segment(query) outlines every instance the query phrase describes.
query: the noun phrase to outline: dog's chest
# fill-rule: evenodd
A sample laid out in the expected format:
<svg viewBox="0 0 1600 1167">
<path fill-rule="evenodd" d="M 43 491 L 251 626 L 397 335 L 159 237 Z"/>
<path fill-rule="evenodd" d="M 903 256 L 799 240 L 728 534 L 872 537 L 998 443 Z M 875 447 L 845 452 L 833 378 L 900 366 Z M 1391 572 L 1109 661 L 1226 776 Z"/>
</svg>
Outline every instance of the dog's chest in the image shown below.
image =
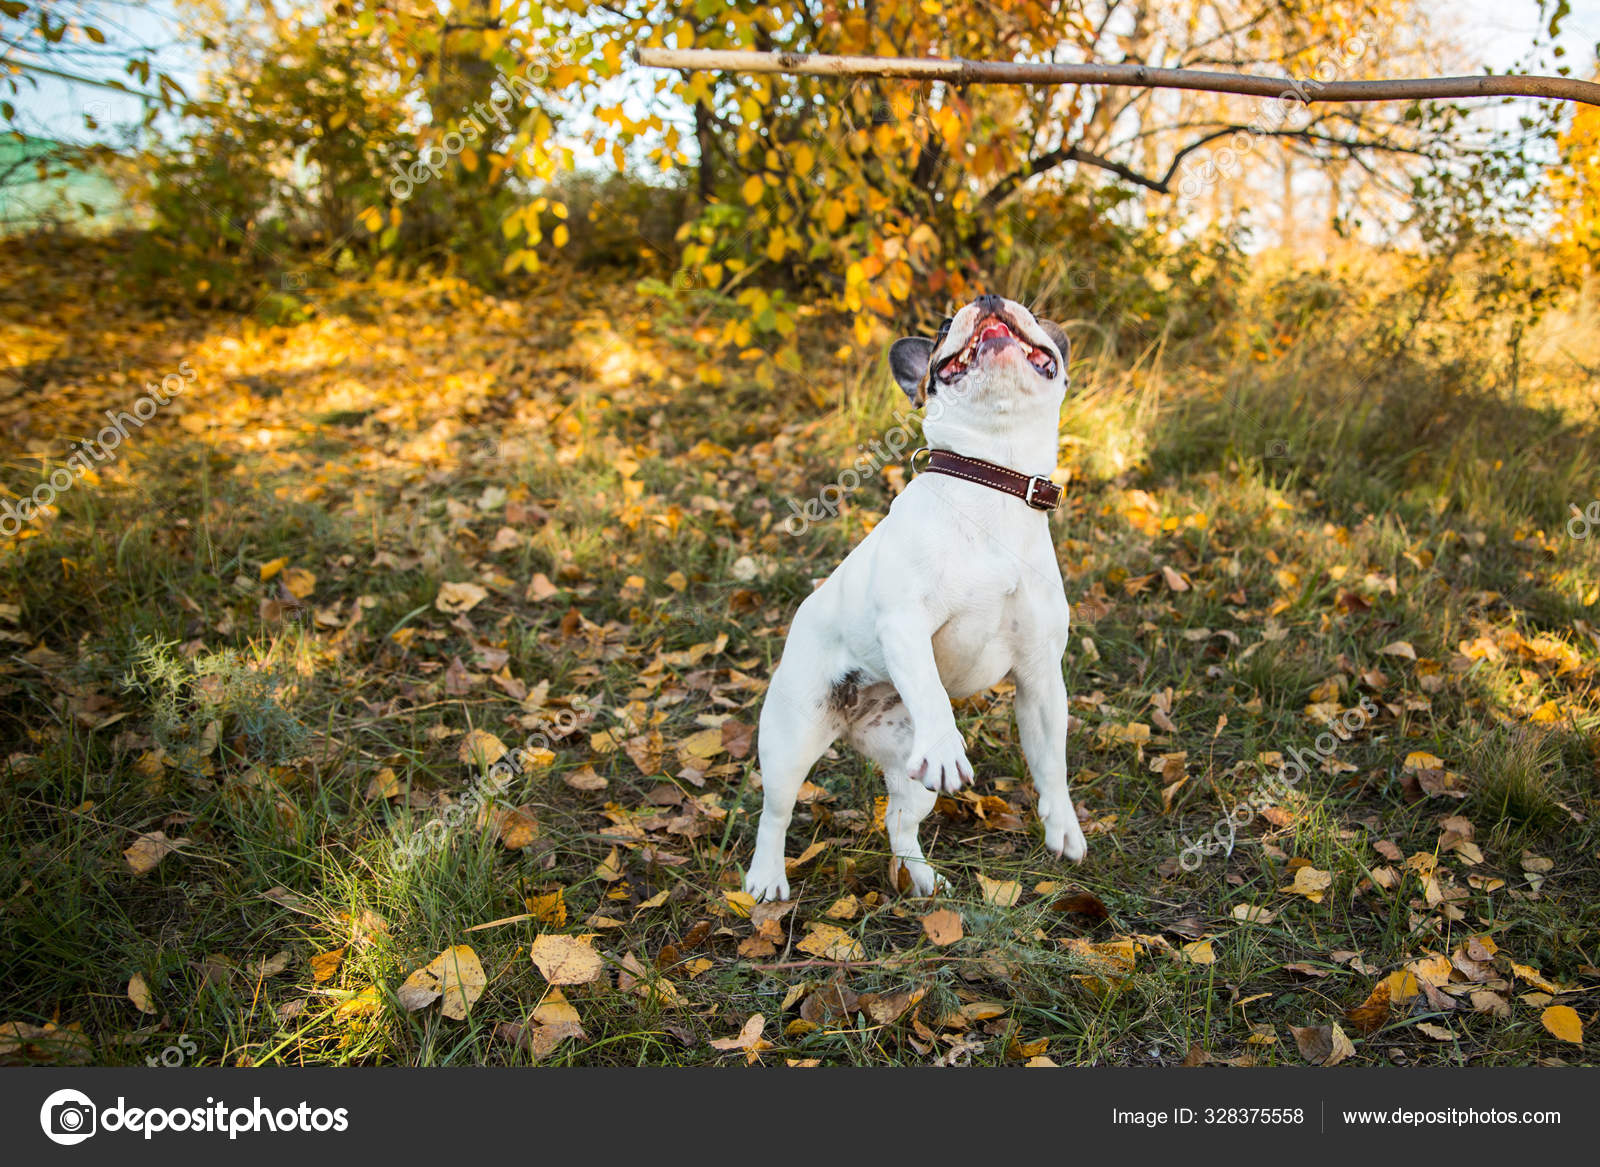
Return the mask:
<svg viewBox="0 0 1600 1167">
<path fill-rule="evenodd" d="M 1065 641 L 1066 603 L 1058 580 L 1030 578 L 1036 570 L 1021 558 L 981 558 L 963 564 L 943 582 L 946 618 L 933 635 L 933 648 L 942 683 L 952 696 L 964 696 L 990 688 L 1009 674 L 1019 661 L 1034 656 L 1041 642 Z"/>
</svg>

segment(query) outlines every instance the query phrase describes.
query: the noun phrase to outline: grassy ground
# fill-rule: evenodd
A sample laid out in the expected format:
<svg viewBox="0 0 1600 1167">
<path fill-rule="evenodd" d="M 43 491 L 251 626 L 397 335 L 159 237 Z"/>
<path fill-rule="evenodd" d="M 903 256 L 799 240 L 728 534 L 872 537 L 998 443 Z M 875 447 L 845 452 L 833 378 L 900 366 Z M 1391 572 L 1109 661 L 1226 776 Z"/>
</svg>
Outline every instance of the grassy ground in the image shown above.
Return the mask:
<svg viewBox="0 0 1600 1167">
<path fill-rule="evenodd" d="M 1103 322 L 1084 328 L 1065 428 L 1070 490 L 1054 526 L 1076 628 L 1065 667 L 1077 720 L 1069 749 L 1090 857 L 1069 870 L 1042 849 L 1005 692 L 961 708 L 979 784 L 924 823 L 924 845 L 955 888 L 935 903 L 893 893 L 870 767 L 841 748 L 819 765 L 791 832 L 793 908 L 752 912 L 736 891 L 759 805 L 749 735 L 792 608 L 887 508 L 897 472 L 867 482 L 834 519 L 793 537 L 782 522 L 893 424 L 894 394 L 880 365 L 841 352 L 836 324 L 802 318 L 814 364 L 770 390 L 709 350 L 715 313 L 644 300 L 628 282 L 562 277 L 514 302 L 448 280 L 346 282 L 296 290 L 314 313 L 180 314 L 109 296 L 88 252 L 12 249 L 1 266 L 5 486 L 24 492 L 156 378 L 189 365 L 195 383 L 0 554 L 4 768 L 0 813 L 0 1060 L 257 1064 L 640 1064 L 815 1060 L 825 1064 L 1290 1062 L 1343 1058 L 1354 1064 L 1593 1062 L 1543 1023 L 1554 1003 L 1593 1027 L 1600 958 L 1600 698 L 1600 535 L 1569 537 L 1569 508 L 1600 496 L 1593 319 L 1550 326 L 1511 387 L 1493 384 L 1488 355 L 1376 344 L 1346 302 L 1309 321 L 1248 324 L 1177 343 L 1122 320 L 1113 356 Z M 487 982 L 463 1020 L 402 985 L 441 951 L 470 945 Z M 1365 699 L 1373 711 L 1294 791 L 1273 796 L 1264 778 Z M 469 811 L 485 757 L 543 734 L 490 813 Z M 1259 812 L 1213 855 L 1180 854 L 1255 791 Z M 559 952 L 578 970 L 558 994 L 529 955 Z M 391 858 L 410 839 L 420 857 L 401 870 Z"/>
</svg>

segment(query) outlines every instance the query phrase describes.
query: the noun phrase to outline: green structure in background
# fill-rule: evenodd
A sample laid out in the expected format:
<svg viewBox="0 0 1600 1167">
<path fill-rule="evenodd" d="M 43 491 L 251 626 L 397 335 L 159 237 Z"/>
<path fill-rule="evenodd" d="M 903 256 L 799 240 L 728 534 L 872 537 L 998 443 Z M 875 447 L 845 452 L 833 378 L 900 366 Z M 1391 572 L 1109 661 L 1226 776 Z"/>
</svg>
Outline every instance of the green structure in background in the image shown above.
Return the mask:
<svg viewBox="0 0 1600 1167">
<path fill-rule="evenodd" d="M 76 147 L 54 140 L 14 134 L 0 135 L 0 235 L 17 233 L 51 225 L 70 225 L 81 231 L 102 231 L 132 224 L 132 208 L 111 176 L 103 168 L 91 163 L 84 165 L 75 160 Z M 46 163 L 47 175 L 41 179 L 39 162 Z"/>
</svg>

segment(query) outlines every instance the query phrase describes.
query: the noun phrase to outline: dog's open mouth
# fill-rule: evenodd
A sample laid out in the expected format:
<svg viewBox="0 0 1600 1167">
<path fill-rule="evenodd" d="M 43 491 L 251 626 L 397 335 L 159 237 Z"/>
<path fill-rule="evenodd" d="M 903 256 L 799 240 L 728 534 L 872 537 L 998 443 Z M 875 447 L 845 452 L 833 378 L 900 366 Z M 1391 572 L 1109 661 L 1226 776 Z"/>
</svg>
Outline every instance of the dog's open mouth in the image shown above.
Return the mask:
<svg viewBox="0 0 1600 1167">
<path fill-rule="evenodd" d="M 997 352 L 1012 344 L 1021 345 L 1032 367 L 1047 379 L 1053 377 L 1057 369 L 1057 358 L 1049 350 L 1032 344 L 1019 336 L 1011 321 L 1000 313 L 986 315 L 978 322 L 965 348 L 941 361 L 935 373 L 939 381 L 949 383 L 966 373 L 970 366 L 981 357 Z"/>
</svg>

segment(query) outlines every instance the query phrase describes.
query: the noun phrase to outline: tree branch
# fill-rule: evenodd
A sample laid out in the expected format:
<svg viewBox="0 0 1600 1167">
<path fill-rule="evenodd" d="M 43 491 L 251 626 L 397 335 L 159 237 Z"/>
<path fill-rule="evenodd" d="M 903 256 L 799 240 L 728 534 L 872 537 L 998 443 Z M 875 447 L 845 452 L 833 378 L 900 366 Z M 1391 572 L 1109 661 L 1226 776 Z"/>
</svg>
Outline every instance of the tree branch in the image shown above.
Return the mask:
<svg viewBox="0 0 1600 1167">
<path fill-rule="evenodd" d="M 1356 102 L 1502 96 L 1521 96 L 1565 100 L 1600 106 L 1600 83 L 1560 77 L 1497 74 L 1435 78 L 1329 82 L 1151 67 L 1134 64 L 1076 64 L 976 61 L 963 59 L 903 58 L 715 50 L 638 48 L 634 59 L 642 66 L 694 70 L 834 76 L 900 77 L 931 81 L 1048 85 L 1115 85 L 1196 90 L 1310 102 Z"/>
</svg>

